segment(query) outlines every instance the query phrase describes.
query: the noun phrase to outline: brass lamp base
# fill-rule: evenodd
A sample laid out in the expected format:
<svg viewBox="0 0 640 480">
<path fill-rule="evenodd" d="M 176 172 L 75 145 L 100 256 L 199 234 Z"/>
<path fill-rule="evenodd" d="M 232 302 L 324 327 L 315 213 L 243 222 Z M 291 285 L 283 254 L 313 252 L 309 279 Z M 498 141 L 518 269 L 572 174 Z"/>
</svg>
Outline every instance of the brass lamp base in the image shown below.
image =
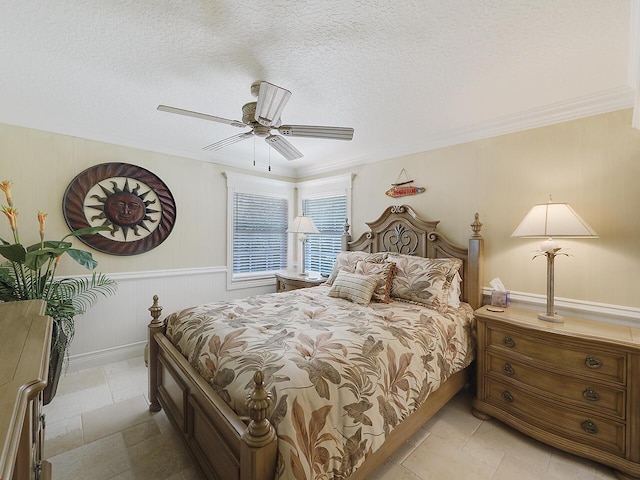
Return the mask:
<svg viewBox="0 0 640 480">
<path fill-rule="evenodd" d="M 564 321 L 564 317 L 559 315 L 554 314 L 550 315 L 543 313 L 539 313 L 538 315 L 538 319 L 545 321 L 556 323 L 563 323 Z"/>
</svg>

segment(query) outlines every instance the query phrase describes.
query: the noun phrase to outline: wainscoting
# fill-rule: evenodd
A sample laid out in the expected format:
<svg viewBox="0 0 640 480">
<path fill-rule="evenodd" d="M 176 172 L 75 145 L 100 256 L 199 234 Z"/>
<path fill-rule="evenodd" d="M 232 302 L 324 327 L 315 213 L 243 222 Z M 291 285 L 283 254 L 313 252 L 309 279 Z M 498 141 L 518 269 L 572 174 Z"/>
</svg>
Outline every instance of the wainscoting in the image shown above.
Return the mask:
<svg viewBox="0 0 640 480">
<path fill-rule="evenodd" d="M 190 306 L 220 300 L 245 297 L 258 294 L 275 292 L 275 279 L 266 286 L 227 290 L 227 267 L 202 268 L 128 273 L 109 274 L 118 284 L 118 290 L 115 295 L 101 298 L 85 315 L 76 318 L 76 333 L 70 352 L 68 371 L 70 372 L 142 355 L 147 339 L 147 326 L 151 319 L 148 309 L 152 304 L 154 295 L 159 295 L 159 302 L 165 314 Z"/>
<path fill-rule="evenodd" d="M 70 352 L 68 371 L 72 372 L 142 355 L 147 339 L 147 325 L 151 319 L 148 309 L 152 303 L 153 296 L 158 295 L 160 304 L 166 314 L 181 308 L 208 302 L 275 292 L 275 279 L 267 285 L 227 290 L 227 267 L 200 268 L 113 274 L 108 275 L 119 283 L 116 295 L 99 299 L 97 303 L 87 314 L 76 319 L 76 334 Z M 640 327 L 640 309 L 615 305 L 599 304 L 569 299 L 555 298 L 557 313 Z M 527 308 L 545 310 L 546 296 L 511 291 L 511 304 Z M 484 288 L 485 303 L 489 302 L 491 290 Z"/>
</svg>

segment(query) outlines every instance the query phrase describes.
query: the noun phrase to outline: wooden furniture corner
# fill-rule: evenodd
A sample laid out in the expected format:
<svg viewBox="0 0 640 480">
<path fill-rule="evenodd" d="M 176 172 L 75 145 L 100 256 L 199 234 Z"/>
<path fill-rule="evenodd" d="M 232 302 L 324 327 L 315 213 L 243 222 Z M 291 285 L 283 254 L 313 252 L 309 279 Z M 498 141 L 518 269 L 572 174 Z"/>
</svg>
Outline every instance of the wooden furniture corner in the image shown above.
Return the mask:
<svg viewBox="0 0 640 480">
<path fill-rule="evenodd" d="M 0 351 L 0 478 L 10 480 L 47 480 L 51 478 L 51 465 L 42 458 L 44 435 L 44 415 L 42 411 L 42 393 L 47 383 L 47 379 L 53 322 L 50 318 L 43 315 L 47 304 L 42 300 L 29 300 L 27 301 L 0 303 Z"/>
</svg>

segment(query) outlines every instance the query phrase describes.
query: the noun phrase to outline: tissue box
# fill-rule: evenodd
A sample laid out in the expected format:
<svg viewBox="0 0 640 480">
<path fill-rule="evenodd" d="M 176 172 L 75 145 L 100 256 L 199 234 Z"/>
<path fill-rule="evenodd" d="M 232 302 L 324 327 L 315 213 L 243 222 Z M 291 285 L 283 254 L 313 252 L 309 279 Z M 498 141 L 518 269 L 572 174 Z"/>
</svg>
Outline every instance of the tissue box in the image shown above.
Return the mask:
<svg viewBox="0 0 640 480">
<path fill-rule="evenodd" d="M 504 291 L 492 290 L 491 297 L 491 305 L 494 306 L 504 307 L 508 307 L 510 303 L 510 298 L 509 291 Z"/>
</svg>

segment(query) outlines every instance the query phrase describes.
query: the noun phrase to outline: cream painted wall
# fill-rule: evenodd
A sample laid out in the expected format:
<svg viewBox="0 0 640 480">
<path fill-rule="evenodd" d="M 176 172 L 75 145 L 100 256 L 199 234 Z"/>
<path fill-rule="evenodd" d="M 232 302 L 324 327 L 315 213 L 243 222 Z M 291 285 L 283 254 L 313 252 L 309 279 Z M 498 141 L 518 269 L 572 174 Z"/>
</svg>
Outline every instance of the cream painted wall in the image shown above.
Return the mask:
<svg viewBox="0 0 640 480">
<path fill-rule="evenodd" d="M 38 242 L 37 210 L 48 212 L 46 239 L 58 240 L 69 232 L 63 217 L 61 206 L 65 189 L 75 176 L 90 166 L 107 162 L 120 162 L 129 163 L 148 169 L 165 182 L 173 194 L 177 208 L 177 218 L 172 234 L 158 247 L 141 255 L 125 256 L 113 256 L 94 251 L 77 240 L 73 240 L 76 247 L 90 250 L 99 263 L 97 270 L 108 273 L 219 266 L 226 265 L 226 180 L 222 172 L 234 169 L 225 166 L 62 135 L 0 124 L 0 180 L 13 180 L 13 201 L 19 212 L 19 228 L 22 243 L 29 244 Z M 88 272 L 66 257 L 58 269 L 59 274 L 83 274 Z M 8 222 L 0 218 L 0 237 L 7 239 L 11 238 Z"/>
<path fill-rule="evenodd" d="M 599 239 L 561 241 L 561 246 L 570 248 L 570 257 L 557 257 L 555 296 L 591 302 L 640 307 L 640 212 L 640 132 L 631 127 L 631 109 L 574 121 L 369 164 L 354 169 L 352 227 L 354 238 L 365 231 L 364 222 L 374 220 L 386 206 L 404 203 L 411 205 L 426 219 L 442 221 L 437 228 L 452 240 L 465 246 L 474 212 L 479 212 L 485 239 L 485 257 L 484 286 L 494 277 L 500 277 L 512 291 L 546 294 L 546 261 L 542 258 L 532 259 L 532 252 L 539 247 L 539 240 L 511 238 L 511 233 L 534 204 L 546 202 L 550 193 L 555 201 L 569 203 L 600 235 Z M 426 193 L 392 199 L 384 194 L 403 167 L 416 185 L 426 187 Z"/>
<path fill-rule="evenodd" d="M 364 222 L 374 220 L 387 205 L 408 203 L 427 219 L 442 220 L 439 229 L 457 243 L 466 244 L 474 212 L 479 212 L 484 228 L 486 259 L 484 285 L 497 275 L 513 291 L 545 294 L 545 263 L 542 258 L 530 259 L 539 241 L 509 238 L 511 233 L 533 204 L 545 202 L 551 193 L 555 201 L 569 202 L 600 235 L 600 239 L 563 241 L 563 246 L 570 247 L 571 257 L 559 257 L 556 263 L 556 297 L 640 308 L 640 257 L 637 246 L 640 235 L 640 132 L 631 127 L 631 109 L 355 167 L 347 170 L 356 174 L 353 184 L 352 224 L 354 237 L 365 231 Z M 143 255 L 119 257 L 96 253 L 100 271 L 114 273 L 224 266 L 226 261 L 226 183 L 222 173 L 230 167 L 7 125 L 0 125 L 0 179 L 14 180 L 14 201 L 19 210 L 23 242 L 35 241 L 37 232 L 36 210 L 49 211 L 47 238 L 59 238 L 68 232 L 60 208 L 64 190 L 75 175 L 92 165 L 105 162 L 127 162 L 149 169 L 168 185 L 176 199 L 178 215 L 174 231 L 162 245 Z M 416 186 L 426 186 L 426 193 L 392 200 L 384 194 L 403 167 Z M 59 271 L 63 274 L 86 273 L 68 259 Z M 0 221 L 0 237 L 10 237 L 7 222 Z"/>
</svg>

